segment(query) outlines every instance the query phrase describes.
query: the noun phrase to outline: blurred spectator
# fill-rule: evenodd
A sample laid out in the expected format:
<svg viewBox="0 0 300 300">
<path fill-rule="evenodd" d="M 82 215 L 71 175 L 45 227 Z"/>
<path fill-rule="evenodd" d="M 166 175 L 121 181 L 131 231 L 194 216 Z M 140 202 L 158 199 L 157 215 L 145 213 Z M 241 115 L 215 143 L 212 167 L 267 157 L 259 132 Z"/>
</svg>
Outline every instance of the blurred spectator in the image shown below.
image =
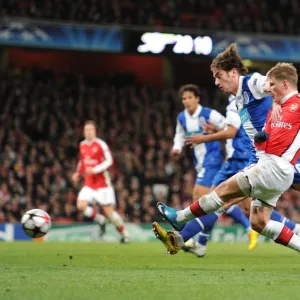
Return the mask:
<svg viewBox="0 0 300 300">
<path fill-rule="evenodd" d="M 100 1 L 94 0 L 47 0 L 43 1 L 35 0 L 2 0 L 0 4 L 0 17 L 13 16 L 76 22 L 86 22 L 100 24 L 122 24 L 155 26 L 160 28 L 165 27 L 173 27 L 196 28 L 211 30 L 223 30 L 228 31 L 288 34 L 300 34 L 300 23 L 299 18 L 300 8 L 299 1 L 295 0 L 280 0 L 276 1 L 272 0 L 249 0 L 245 1 L 231 0 L 227 1 L 219 0 L 147 0 L 143 1 L 123 0 L 104 0 Z"/>
</svg>

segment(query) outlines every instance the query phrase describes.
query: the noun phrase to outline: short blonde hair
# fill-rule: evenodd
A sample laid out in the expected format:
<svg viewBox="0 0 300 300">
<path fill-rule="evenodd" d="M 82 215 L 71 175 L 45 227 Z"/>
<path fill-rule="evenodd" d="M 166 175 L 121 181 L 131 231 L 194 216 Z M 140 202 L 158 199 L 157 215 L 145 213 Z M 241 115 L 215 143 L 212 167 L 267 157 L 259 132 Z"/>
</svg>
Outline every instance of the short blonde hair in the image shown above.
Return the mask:
<svg viewBox="0 0 300 300">
<path fill-rule="evenodd" d="M 267 77 L 271 78 L 271 77 L 277 80 L 285 80 L 287 81 L 294 86 L 297 87 L 298 79 L 297 69 L 292 65 L 294 64 L 284 62 L 280 62 L 278 63 L 268 71 L 267 76 Z"/>
</svg>

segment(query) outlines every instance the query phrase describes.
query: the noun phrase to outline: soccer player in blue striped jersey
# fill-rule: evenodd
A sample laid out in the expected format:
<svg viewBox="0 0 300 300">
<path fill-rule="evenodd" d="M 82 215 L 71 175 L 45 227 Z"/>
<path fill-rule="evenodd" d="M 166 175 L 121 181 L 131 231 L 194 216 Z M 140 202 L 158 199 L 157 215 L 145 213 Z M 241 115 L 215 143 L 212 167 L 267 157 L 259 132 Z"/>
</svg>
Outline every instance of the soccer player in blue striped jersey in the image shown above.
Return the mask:
<svg viewBox="0 0 300 300">
<path fill-rule="evenodd" d="M 251 149 L 252 153 L 251 160 L 249 164 L 256 163 L 261 153 L 255 150 L 254 143 L 254 137 L 256 133 L 262 131 L 268 112 L 272 106 L 272 99 L 267 93 L 268 89 L 265 85 L 266 77 L 258 73 L 247 75 L 247 70 L 242 61 L 238 53 L 236 44 L 231 44 L 223 53 L 219 54 L 212 64 L 211 67 L 215 80 L 216 85 L 225 93 L 234 94 L 236 98 L 237 107 L 240 115 L 243 126 L 252 143 Z M 193 209 L 200 202 L 195 202 L 192 206 L 180 211 L 174 210 L 160 203 L 158 205 L 161 215 L 173 225 L 177 230 L 181 230 L 184 226 L 183 225 L 187 220 L 191 219 L 194 214 L 188 214 L 191 208 Z M 154 230 L 162 239 L 165 245 L 171 248 L 171 252 L 176 253 L 184 241 L 181 235 L 175 234 L 171 239 L 172 233 L 168 232 L 168 234 L 160 227 L 156 227 L 154 223 Z M 286 218 L 282 216 L 274 210 L 271 215 L 271 220 L 283 223 L 299 235 L 299 227 L 294 223 L 285 223 Z M 299 189 L 298 174 L 297 172 L 295 178 L 294 188 Z M 252 204 L 251 210 L 255 212 L 256 205 L 260 202 L 255 200 Z M 207 202 L 215 205 L 214 200 Z M 210 194 L 204 197 L 210 197 Z M 296 166 L 295 171 L 298 171 Z"/>
<path fill-rule="evenodd" d="M 192 145 L 202 143 L 213 140 L 219 140 L 226 139 L 226 161 L 213 179 L 212 190 L 221 183 L 234 175 L 248 165 L 251 154 L 251 142 L 241 125 L 241 120 L 237 111 L 235 97 L 231 96 L 226 111 L 226 116 L 223 129 L 215 134 L 207 135 L 196 135 L 193 137 L 189 137 L 186 139 L 186 143 Z M 210 236 L 210 233 L 219 216 L 222 214 L 222 209 L 213 215 L 208 216 L 190 221 L 180 233 L 183 235 L 185 240 L 191 236 L 196 230 L 200 231 L 197 243 L 193 241 L 184 246 L 183 250 L 193 253 L 199 257 L 203 257 L 206 252 L 206 245 Z M 258 233 L 252 230 L 248 219 L 237 205 L 233 205 L 224 212 L 230 216 L 237 216 L 233 218 L 241 223 L 247 229 L 250 241 L 249 246 L 249 250 L 253 250 L 257 244 Z"/>
<path fill-rule="evenodd" d="M 205 107 L 200 104 L 200 91 L 197 85 L 188 84 L 181 87 L 179 91 L 179 97 L 183 104 L 185 109 L 178 114 L 177 120 L 176 133 L 174 139 L 174 143 L 171 155 L 175 158 L 179 157 L 185 144 L 186 137 L 196 134 L 203 134 L 203 126 L 210 123 L 218 128 L 223 124 L 225 119 L 223 115 L 211 108 Z M 221 143 L 218 141 L 214 141 L 205 144 L 197 145 L 193 148 L 193 163 L 197 173 L 197 176 L 193 192 L 193 199 L 194 201 L 198 199 L 209 192 L 214 177 L 221 167 L 223 160 L 223 156 L 221 148 Z"/>
<path fill-rule="evenodd" d="M 174 139 L 174 145 L 171 153 L 173 157 L 179 157 L 184 146 L 187 137 L 203 133 L 203 128 L 209 124 L 213 126 L 217 129 L 222 129 L 227 124 L 234 121 L 234 117 L 239 124 L 234 132 L 237 136 L 234 141 L 228 140 L 226 149 L 227 151 L 227 158 L 232 157 L 235 163 L 231 161 L 222 166 L 223 158 L 220 141 L 216 140 L 196 145 L 193 148 L 194 165 L 197 173 L 197 177 L 193 192 L 193 200 L 195 201 L 210 191 L 212 187 L 225 180 L 237 172 L 245 167 L 249 160 L 251 154 L 249 149 L 251 145 L 250 140 L 242 129 L 239 130 L 240 124 L 239 116 L 232 114 L 233 110 L 237 111 L 234 100 L 229 105 L 226 119 L 215 110 L 199 105 L 200 95 L 199 88 L 195 85 L 189 84 L 181 87 L 179 91 L 179 96 L 185 108 L 177 117 L 176 133 Z M 221 215 L 221 211 L 213 214 L 202 220 L 197 220 L 199 224 L 195 224 L 197 228 L 200 225 L 202 229 L 198 241 L 201 246 L 201 252 L 205 254 L 206 246 L 210 232 L 215 223 Z M 257 237 L 251 229 L 250 222 L 241 209 L 235 205 L 226 210 L 226 214 L 232 217 L 235 221 L 240 222 L 249 233 L 250 242 L 256 246 Z M 214 177 L 217 182 L 213 183 Z M 218 172 L 222 169 L 222 174 Z M 217 179 L 216 174 L 220 174 Z M 205 138 L 209 135 L 203 135 Z"/>
</svg>

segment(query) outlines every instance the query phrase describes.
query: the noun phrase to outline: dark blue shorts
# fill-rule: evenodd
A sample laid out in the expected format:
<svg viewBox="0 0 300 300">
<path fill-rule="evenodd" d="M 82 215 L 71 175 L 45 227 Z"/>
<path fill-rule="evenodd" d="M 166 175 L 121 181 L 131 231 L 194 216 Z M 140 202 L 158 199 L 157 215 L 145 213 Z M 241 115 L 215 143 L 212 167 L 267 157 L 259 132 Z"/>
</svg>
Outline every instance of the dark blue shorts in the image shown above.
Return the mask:
<svg viewBox="0 0 300 300">
<path fill-rule="evenodd" d="M 237 173 L 242 170 L 248 165 L 249 161 L 247 160 L 241 160 L 233 159 L 229 159 L 223 164 L 222 168 L 218 171 L 213 180 L 212 185 L 217 186 L 221 183 L 225 181 L 236 174 Z"/>
<path fill-rule="evenodd" d="M 197 175 L 196 181 L 195 184 L 205 186 L 210 188 L 212 186 L 213 180 L 215 176 L 218 172 L 219 171 L 221 166 L 211 166 L 213 167 L 202 168 L 202 169 Z"/>
</svg>

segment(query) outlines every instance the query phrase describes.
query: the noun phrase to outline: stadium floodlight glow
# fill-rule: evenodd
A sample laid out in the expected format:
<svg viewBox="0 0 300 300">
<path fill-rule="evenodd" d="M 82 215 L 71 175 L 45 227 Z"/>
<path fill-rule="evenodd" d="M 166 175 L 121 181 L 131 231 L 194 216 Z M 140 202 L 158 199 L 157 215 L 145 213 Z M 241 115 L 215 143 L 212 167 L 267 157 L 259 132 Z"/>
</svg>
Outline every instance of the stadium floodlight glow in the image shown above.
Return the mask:
<svg viewBox="0 0 300 300">
<path fill-rule="evenodd" d="M 140 53 L 149 53 L 158 54 L 163 53 L 167 45 L 174 45 L 172 51 L 173 53 L 178 54 L 190 54 L 193 52 L 198 55 L 210 55 L 212 51 L 213 47 L 213 42 L 210 36 L 206 36 L 202 37 L 197 35 L 196 39 L 189 35 L 172 34 L 168 33 L 152 32 L 146 32 L 141 36 L 141 40 L 142 44 L 137 47 L 137 51 Z"/>
</svg>

